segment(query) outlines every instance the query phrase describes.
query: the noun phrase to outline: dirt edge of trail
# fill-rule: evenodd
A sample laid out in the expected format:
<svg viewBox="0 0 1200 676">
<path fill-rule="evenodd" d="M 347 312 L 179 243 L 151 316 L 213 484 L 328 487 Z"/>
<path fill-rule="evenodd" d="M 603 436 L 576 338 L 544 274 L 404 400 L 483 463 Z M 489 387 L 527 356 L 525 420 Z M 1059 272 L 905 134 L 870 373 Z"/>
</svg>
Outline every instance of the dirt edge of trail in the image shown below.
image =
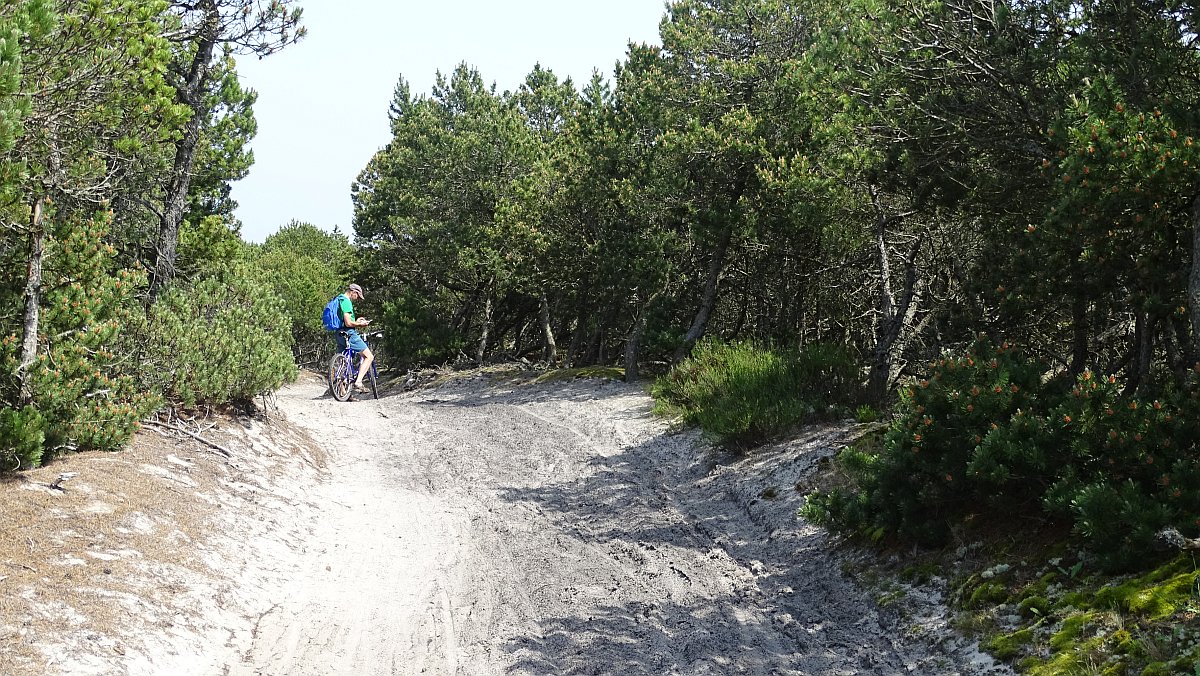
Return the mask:
<svg viewBox="0 0 1200 676">
<path fill-rule="evenodd" d="M 291 559 L 318 507 L 304 499 L 308 488 L 322 481 L 327 472 L 327 455 L 309 436 L 279 416 L 263 419 L 217 416 L 187 424 L 211 445 L 165 427 L 145 427 L 126 450 L 116 453 L 89 452 L 65 456 L 42 468 L 4 477 L 0 485 L 0 638 L 0 673 L 12 676 L 62 674 L 220 674 L 253 632 L 256 618 L 270 609 L 271 592 L 281 581 L 275 561 Z"/>
</svg>

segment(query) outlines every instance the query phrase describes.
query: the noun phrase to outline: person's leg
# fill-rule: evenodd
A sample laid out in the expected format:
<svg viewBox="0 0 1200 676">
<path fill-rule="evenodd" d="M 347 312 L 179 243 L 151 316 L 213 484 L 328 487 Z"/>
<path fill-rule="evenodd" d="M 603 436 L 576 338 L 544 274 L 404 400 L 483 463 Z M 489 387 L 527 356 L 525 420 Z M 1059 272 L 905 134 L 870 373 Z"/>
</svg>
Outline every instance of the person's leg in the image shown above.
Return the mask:
<svg viewBox="0 0 1200 676">
<path fill-rule="evenodd" d="M 368 348 L 362 351 L 362 357 L 357 377 L 356 387 L 360 388 L 364 387 L 363 382 L 364 377 L 369 371 L 373 362 L 373 352 Z"/>
<path fill-rule="evenodd" d="M 349 345 L 354 352 L 361 355 L 360 363 L 354 387 L 358 389 L 363 388 L 363 380 L 368 369 L 373 360 L 373 356 L 366 343 L 358 333 L 357 331 L 351 330 L 348 334 Z"/>
</svg>

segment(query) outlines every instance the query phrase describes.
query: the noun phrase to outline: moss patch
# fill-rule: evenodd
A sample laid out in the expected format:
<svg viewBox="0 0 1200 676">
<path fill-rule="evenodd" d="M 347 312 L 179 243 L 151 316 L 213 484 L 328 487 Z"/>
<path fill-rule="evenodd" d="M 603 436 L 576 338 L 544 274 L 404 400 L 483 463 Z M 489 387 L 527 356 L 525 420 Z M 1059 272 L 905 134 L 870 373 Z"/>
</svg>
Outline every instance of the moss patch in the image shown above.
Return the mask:
<svg viewBox="0 0 1200 676">
<path fill-rule="evenodd" d="M 1093 621 L 1095 617 L 1094 613 L 1082 613 L 1068 618 L 1063 621 L 1061 629 L 1050 639 L 1051 648 L 1058 652 L 1070 649 L 1079 639 L 1085 630 Z"/>
<path fill-rule="evenodd" d="M 977 609 L 1002 603 L 1008 598 L 1008 592 L 1006 586 L 998 582 L 984 582 L 972 591 L 967 602 L 967 608 Z"/>
<path fill-rule="evenodd" d="M 999 659 L 1012 659 L 1023 653 L 1026 646 L 1032 643 L 1034 639 L 1034 629 L 1030 627 L 994 637 L 985 646 Z"/>
<path fill-rule="evenodd" d="M 1109 659 L 1105 650 L 1105 641 L 1101 636 L 1078 643 L 1072 642 L 1069 650 L 1055 653 L 1050 660 L 1035 666 L 1030 666 L 1028 673 L 1032 676 L 1059 676 L 1063 674 L 1088 673 L 1104 673 L 1100 670 L 1107 665 Z"/>
</svg>

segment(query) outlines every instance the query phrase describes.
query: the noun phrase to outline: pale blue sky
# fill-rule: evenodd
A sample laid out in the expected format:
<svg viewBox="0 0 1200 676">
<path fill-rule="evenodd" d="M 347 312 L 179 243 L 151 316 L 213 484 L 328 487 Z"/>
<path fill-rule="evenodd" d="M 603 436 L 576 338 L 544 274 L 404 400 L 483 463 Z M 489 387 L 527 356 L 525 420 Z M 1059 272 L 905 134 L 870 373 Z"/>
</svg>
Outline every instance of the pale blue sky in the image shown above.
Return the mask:
<svg viewBox="0 0 1200 676">
<path fill-rule="evenodd" d="M 389 141 L 387 111 L 398 77 L 407 78 L 414 94 L 429 94 L 437 71 L 448 73 L 461 61 L 475 66 L 487 82 L 495 82 L 499 91 L 514 90 L 537 63 L 580 84 L 590 79 L 594 67 L 609 78 L 631 42 L 658 43 L 658 24 L 665 11 L 663 0 L 447 0 L 439 1 L 388 0 L 301 0 L 309 35 L 300 43 L 262 60 L 241 58 L 238 65 L 244 83 L 260 93 L 255 109 L 260 131 L 252 144 L 256 160 L 249 176 L 233 186 L 244 239 L 257 243 L 294 218 L 352 234 L 350 186 L 375 152 Z"/>
</svg>

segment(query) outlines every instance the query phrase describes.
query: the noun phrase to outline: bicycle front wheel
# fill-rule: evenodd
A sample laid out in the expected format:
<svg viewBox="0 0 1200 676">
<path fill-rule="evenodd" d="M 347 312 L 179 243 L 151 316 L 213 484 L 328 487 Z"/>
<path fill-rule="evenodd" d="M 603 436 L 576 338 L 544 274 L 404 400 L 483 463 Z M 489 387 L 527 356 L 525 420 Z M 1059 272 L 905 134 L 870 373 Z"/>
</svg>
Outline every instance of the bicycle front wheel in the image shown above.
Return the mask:
<svg viewBox="0 0 1200 676">
<path fill-rule="evenodd" d="M 331 360 L 329 370 L 329 380 L 330 388 L 335 399 L 344 402 L 349 400 L 352 393 L 351 366 L 350 362 L 343 353 L 337 353 Z"/>
</svg>

